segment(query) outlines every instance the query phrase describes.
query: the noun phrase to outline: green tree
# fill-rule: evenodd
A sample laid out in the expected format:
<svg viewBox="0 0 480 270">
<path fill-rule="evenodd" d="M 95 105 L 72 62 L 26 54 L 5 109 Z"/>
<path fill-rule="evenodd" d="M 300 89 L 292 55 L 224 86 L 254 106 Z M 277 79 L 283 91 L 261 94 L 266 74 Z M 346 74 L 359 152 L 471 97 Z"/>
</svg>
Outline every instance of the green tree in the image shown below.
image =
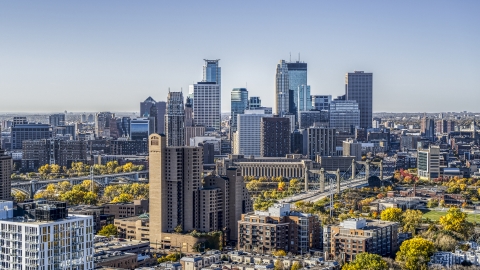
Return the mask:
<svg viewBox="0 0 480 270">
<path fill-rule="evenodd" d="M 176 253 L 172 253 L 157 259 L 158 263 L 169 262 L 175 262 L 179 260 L 182 256 L 182 254 L 178 252 L 174 252 Z"/>
<path fill-rule="evenodd" d="M 417 228 L 421 225 L 422 221 L 422 212 L 419 210 L 415 210 L 407 209 L 402 215 L 402 219 L 403 231 L 406 232 L 411 232 L 414 236 L 416 232 L 416 228 Z"/>
<path fill-rule="evenodd" d="M 98 235 L 107 236 L 107 237 L 112 235 L 116 236 L 118 233 L 117 227 L 112 224 L 108 224 L 110 225 L 105 225 L 98 233 Z"/>
<path fill-rule="evenodd" d="M 397 222 L 401 222 L 402 220 L 402 210 L 398 208 L 387 208 L 381 212 L 381 217 L 380 215 L 381 220 L 388 221 Z"/>
<path fill-rule="evenodd" d="M 463 212 L 457 207 L 450 208 L 445 216 L 440 217 L 439 223 L 443 228 L 444 230 L 456 232 L 462 235 L 466 240 L 473 230 L 473 224 L 467 221 L 467 214 Z"/>
<path fill-rule="evenodd" d="M 342 268 L 342 270 L 388 270 L 388 266 L 386 262 L 382 260 L 382 258 L 380 255 L 367 253 L 359 253 L 352 262 L 345 264 Z"/>
<path fill-rule="evenodd" d="M 427 264 L 435 250 L 434 245 L 431 241 L 421 238 L 416 238 L 410 239 L 403 242 L 399 250 L 396 255 L 396 261 L 399 262 L 403 269 L 410 270 L 427 269 Z"/>
</svg>

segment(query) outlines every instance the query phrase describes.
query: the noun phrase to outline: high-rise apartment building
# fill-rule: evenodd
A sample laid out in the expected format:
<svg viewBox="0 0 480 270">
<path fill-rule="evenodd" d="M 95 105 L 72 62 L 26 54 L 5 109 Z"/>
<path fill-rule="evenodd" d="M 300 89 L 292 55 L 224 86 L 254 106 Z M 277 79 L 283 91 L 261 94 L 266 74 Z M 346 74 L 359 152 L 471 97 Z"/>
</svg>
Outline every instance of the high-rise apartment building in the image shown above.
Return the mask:
<svg viewBox="0 0 480 270">
<path fill-rule="evenodd" d="M 203 82 L 213 82 L 221 86 L 221 67 L 219 67 L 219 63 L 220 59 L 212 60 L 204 59 L 205 63 L 203 67 Z"/>
<path fill-rule="evenodd" d="M 284 157 L 290 153 L 290 142 L 291 138 L 290 125 L 290 119 L 276 116 L 272 117 L 265 117 L 261 118 L 260 129 L 260 138 L 261 142 L 260 147 L 260 155 L 263 157 Z"/>
<path fill-rule="evenodd" d="M 152 134 L 149 141 L 150 183 L 150 241 L 160 240 L 164 244 L 167 240 L 169 245 L 179 245 L 187 250 L 183 243 L 190 241 L 187 235 L 178 235 L 178 244 L 169 236 L 165 239 L 164 235 L 174 232 L 175 228 L 180 228 L 185 232 L 196 230 L 201 232 L 222 231 L 227 240 L 236 238 L 237 232 L 237 221 L 242 213 L 252 210 L 251 201 L 244 183 L 240 170 L 234 169 L 227 170 L 226 176 L 206 176 L 202 186 L 203 163 L 203 152 L 202 147 L 167 147 L 165 135 Z"/>
<path fill-rule="evenodd" d="M 61 126 L 65 125 L 65 114 L 61 114 L 61 113 L 59 114 L 55 114 L 49 115 L 49 123 L 52 127 Z"/>
<path fill-rule="evenodd" d="M 307 130 L 307 146 L 306 144 L 307 152 L 307 157 L 312 160 L 316 160 L 316 156 L 334 156 L 336 153 L 336 128 L 314 127 L 308 127 Z"/>
<path fill-rule="evenodd" d="M 193 105 L 194 125 L 199 126 L 203 126 L 208 129 L 220 130 L 221 122 L 221 89 L 220 85 L 214 82 L 198 82 L 197 84 L 191 85 L 189 92 L 193 94 Z"/>
<path fill-rule="evenodd" d="M 248 92 L 246 88 L 234 88 L 231 93 L 231 116 L 230 131 L 234 133 L 237 129 L 237 115 L 239 114 L 243 114 L 246 109 L 248 109 Z"/>
<path fill-rule="evenodd" d="M 307 84 L 307 63 L 297 61 L 293 62 L 287 62 L 289 90 L 293 90 L 293 96 L 294 110 L 289 112 L 295 114 L 302 109 L 299 109 L 306 104 L 299 104 L 301 103 L 300 99 L 307 96 L 306 92 L 308 91 L 308 95 L 307 99 L 311 102 L 310 97 L 310 88 Z M 300 95 L 300 91 L 303 91 L 302 95 Z M 308 110 L 307 108 L 302 110 Z"/>
<path fill-rule="evenodd" d="M 431 145 L 428 149 L 418 149 L 417 164 L 418 175 L 420 179 L 425 180 L 432 180 L 438 178 L 440 175 L 440 147 Z"/>
<path fill-rule="evenodd" d="M 322 110 L 329 110 L 330 103 L 332 100 L 332 96 L 330 95 L 314 95 L 311 97 L 312 101 L 312 105 L 313 109 L 321 111 Z"/>
<path fill-rule="evenodd" d="M 185 117 L 183 97 L 183 92 L 169 92 L 167 98 L 167 109 L 165 117 L 165 127 L 167 142 L 167 146 L 185 146 L 185 124 L 184 126 Z"/>
<path fill-rule="evenodd" d="M 360 127 L 365 129 L 370 128 L 372 124 L 373 112 L 373 93 L 373 73 L 365 73 L 362 71 L 356 71 L 352 73 L 347 73 L 345 77 L 345 96 L 346 100 L 355 100 L 358 104 L 358 108 L 360 111 Z"/>
<path fill-rule="evenodd" d="M 235 134 L 235 141 L 234 154 L 261 156 L 261 122 L 263 117 L 271 117 L 271 114 L 265 114 L 264 110 L 245 110 L 245 113 L 237 115 L 237 126 L 238 128 Z"/>
<path fill-rule="evenodd" d="M 328 225 L 323 228 L 324 233 L 323 238 L 324 247 L 323 249 L 325 253 L 332 257 L 337 257 L 346 262 L 353 261 L 358 254 L 366 252 L 383 256 L 393 256 L 398 249 L 398 230 L 399 224 L 395 222 L 383 221 L 376 220 L 374 221 L 359 218 L 357 219 L 349 219 L 345 220 L 338 225 Z"/>
<path fill-rule="evenodd" d="M 276 72 L 275 95 L 275 101 L 274 114 L 282 116 L 290 112 L 289 105 L 289 92 L 290 88 L 289 81 L 289 73 L 287 64 L 283 59 L 277 65 Z"/>
<path fill-rule="evenodd" d="M 353 134 L 354 130 L 361 125 L 361 111 L 357 102 L 353 100 L 335 100 L 330 103 L 329 118 L 330 127 L 335 128 L 339 131 L 347 132 Z"/>
<path fill-rule="evenodd" d="M 0 256 L 2 258 L 1 267 L 5 269 L 31 270 L 36 269 L 94 270 L 94 258 L 94 226 L 93 217 L 81 215 L 69 216 L 65 202 L 41 201 L 19 203 L 14 213 L 12 201 L 1 201 L 0 206 L 0 225 L 2 229 L 2 234 Z"/>
<path fill-rule="evenodd" d="M 248 106 L 249 104 L 248 109 L 252 110 L 263 106 L 261 106 L 261 101 L 260 97 L 250 97 L 249 99 Z"/>
<path fill-rule="evenodd" d="M 11 198 L 11 185 L 12 165 L 12 157 L 8 155 L 6 155 L 4 150 L 0 148 L 0 200 L 10 200 Z"/>
<path fill-rule="evenodd" d="M 322 229 L 321 224 L 317 216 L 300 212 L 290 211 L 290 204 L 275 204 L 266 211 L 257 211 L 248 213 L 241 216 L 241 220 L 238 221 L 238 248 L 249 252 L 262 253 L 271 253 L 279 249 L 296 254 L 303 254 L 307 253 L 312 249 L 318 250 L 322 248 Z"/>
<path fill-rule="evenodd" d="M 12 149 L 14 150 L 18 150 L 22 149 L 22 142 L 26 140 L 48 139 L 52 137 L 52 129 L 50 125 L 46 124 L 35 124 L 17 124 L 12 127 L 11 131 Z"/>
</svg>

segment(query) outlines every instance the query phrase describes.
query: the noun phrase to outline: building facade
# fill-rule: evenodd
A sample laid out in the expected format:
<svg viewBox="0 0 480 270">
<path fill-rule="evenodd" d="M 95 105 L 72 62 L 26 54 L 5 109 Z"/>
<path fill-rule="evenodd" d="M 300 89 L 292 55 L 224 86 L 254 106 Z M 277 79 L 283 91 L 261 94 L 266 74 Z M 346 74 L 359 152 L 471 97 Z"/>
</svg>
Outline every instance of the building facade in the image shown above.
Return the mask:
<svg viewBox="0 0 480 270">
<path fill-rule="evenodd" d="M 237 129 L 237 115 L 242 114 L 247 110 L 249 106 L 248 97 L 248 92 L 246 88 L 234 88 L 231 92 L 231 114 L 230 131 L 234 133 Z"/>
<path fill-rule="evenodd" d="M 11 198 L 11 185 L 12 165 L 12 157 L 8 155 L 6 155 L 4 150 L 0 148 L 0 200 L 10 200 Z"/>
<path fill-rule="evenodd" d="M 167 141 L 167 146 L 185 146 L 185 123 L 184 125 L 185 117 L 183 97 L 182 92 L 169 92 L 167 98 L 167 108 L 165 118 L 165 130 Z"/>
<path fill-rule="evenodd" d="M 312 98 L 312 108 L 319 111 L 326 110 L 327 110 L 328 112 L 330 103 L 332 100 L 332 96 L 330 95 L 312 95 L 311 100 Z"/>
<path fill-rule="evenodd" d="M 61 126 L 65 125 L 65 114 L 58 113 L 60 114 L 55 114 L 49 115 L 49 123 L 52 127 Z"/>
<path fill-rule="evenodd" d="M 362 71 L 356 71 L 352 73 L 347 73 L 345 77 L 345 96 L 346 100 L 355 100 L 358 104 L 358 108 L 360 111 L 360 127 L 365 129 L 370 128 L 372 124 L 373 114 L 373 73 L 365 73 Z"/>
<path fill-rule="evenodd" d="M 234 153 L 235 154 L 249 155 L 260 156 L 261 152 L 261 123 L 263 117 L 271 117 L 272 115 L 265 114 L 263 110 L 246 110 L 244 114 L 237 115 L 237 126 L 238 128 L 235 134 Z"/>
<path fill-rule="evenodd" d="M 194 125 L 216 130 L 220 130 L 221 122 L 221 89 L 220 85 L 214 82 L 197 82 L 199 83 L 190 86 L 190 93 L 193 94 L 193 105 Z"/>
<path fill-rule="evenodd" d="M 29 170 L 36 170 L 41 166 L 48 164 L 56 164 L 62 167 L 64 166 L 70 169 L 72 162 L 87 162 L 87 145 L 86 141 L 61 140 L 57 139 L 43 139 L 41 140 L 27 140 L 23 142 L 22 155 L 22 168 Z"/>
<path fill-rule="evenodd" d="M 288 68 L 287 63 L 282 59 L 277 66 L 276 71 L 275 94 L 275 101 L 274 114 L 282 116 L 290 112 L 289 105 L 289 88 L 290 90 Z"/>
<path fill-rule="evenodd" d="M 420 179 L 428 180 L 432 180 L 436 178 L 440 177 L 440 146 L 431 146 L 427 149 L 418 149 L 417 163 L 418 175 Z"/>
<path fill-rule="evenodd" d="M 353 100 L 335 100 L 330 103 L 329 119 L 330 127 L 335 128 L 339 131 L 349 132 L 349 133 L 353 134 L 355 128 L 361 126 L 361 111 L 359 110 L 359 106 L 357 102 Z"/>
<path fill-rule="evenodd" d="M 307 139 L 307 157 L 312 160 L 316 160 L 315 159 L 317 155 L 322 156 L 334 156 L 336 153 L 336 128 L 315 127 L 307 128 L 306 141 Z"/>
<path fill-rule="evenodd" d="M 50 125 L 44 124 L 15 124 L 11 130 L 12 150 L 22 150 L 22 142 L 26 140 L 31 140 L 48 139 L 52 137 L 52 130 Z"/>
<path fill-rule="evenodd" d="M 276 117 L 265 117 L 261 118 L 260 129 L 260 156 L 265 157 L 283 157 L 290 153 L 290 118 Z"/>
</svg>

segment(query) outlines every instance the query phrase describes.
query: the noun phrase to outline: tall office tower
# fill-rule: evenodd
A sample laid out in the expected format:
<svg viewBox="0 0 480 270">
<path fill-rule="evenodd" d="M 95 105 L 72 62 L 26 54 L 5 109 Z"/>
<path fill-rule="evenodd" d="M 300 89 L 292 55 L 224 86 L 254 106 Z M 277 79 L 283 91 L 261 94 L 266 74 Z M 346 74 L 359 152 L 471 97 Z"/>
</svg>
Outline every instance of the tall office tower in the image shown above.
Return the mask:
<svg viewBox="0 0 480 270">
<path fill-rule="evenodd" d="M 312 126 L 328 126 L 328 112 L 326 111 L 321 111 L 314 110 L 310 111 L 303 111 L 298 114 L 299 129 L 305 129 Z"/>
<path fill-rule="evenodd" d="M 307 128 L 307 135 L 306 133 L 307 143 L 306 147 L 307 149 L 307 157 L 312 160 L 315 160 L 316 156 L 334 156 L 336 153 L 336 128 L 315 127 Z"/>
<path fill-rule="evenodd" d="M 313 95 L 312 98 L 312 105 L 313 109 L 321 111 L 322 110 L 329 110 L 330 104 L 332 100 L 332 96 L 330 95 Z"/>
<path fill-rule="evenodd" d="M 47 124 L 35 124 L 17 124 L 11 128 L 11 138 L 12 136 L 11 148 L 14 150 L 18 150 L 22 149 L 22 142 L 25 140 L 48 139 L 52 137 L 52 128 Z"/>
<path fill-rule="evenodd" d="M 110 137 L 110 119 L 115 115 L 109 112 L 101 112 L 95 114 L 95 136 L 98 138 L 106 138 Z"/>
<path fill-rule="evenodd" d="M 221 124 L 221 90 L 220 85 L 213 82 L 197 82 L 199 83 L 190 86 L 189 92 L 194 94 L 193 103 L 194 125 L 197 126 L 203 126 L 208 129 L 220 130 Z"/>
<path fill-rule="evenodd" d="M 65 202 L 40 200 L 32 202 L 18 203 L 14 212 L 12 201 L 0 201 L 0 224 L 2 228 L 2 248 L 0 252 L 0 257 L 4 258 L 1 264 L 1 269 L 17 269 L 21 270 L 46 269 L 60 269 L 71 270 L 78 269 L 91 270 L 95 269 L 93 257 L 94 257 L 94 225 L 93 216 L 81 215 L 68 216 L 68 210 Z"/>
<path fill-rule="evenodd" d="M 12 165 L 12 157 L 8 155 L 6 155 L 4 150 L 0 148 L 0 200 L 10 200 L 11 198 L 11 185 Z"/>
<path fill-rule="evenodd" d="M 260 155 L 263 157 L 284 157 L 290 153 L 290 142 L 291 138 L 290 125 L 290 119 L 276 116 L 272 117 L 265 117 L 261 118 L 260 133 L 261 140 L 260 151 Z"/>
<path fill-rule="evenodd" d="M 248 92 L 246 88 L 234 88 L 231 93 L 231 116 L 230 131 L 234 133 L 237 129 L 237 115 L 239 114 L 243 114 L 246 109 L 248 109 Z"/>
<path fill-rule="evenodd" d="M 282 116 L 289 113 L 289 79 L 287 63 L 283 59 L 277 65 L 276 72 L 275 95 L 275 101 L 274 114 Z"/>
<path fill-rule="evenodd" d="M 203 152 L 202 147 L 167 147 L 165 135 L 152 134 L 149 138 L 149 172 L 150 186 L 149 191 L 150 209 L 150 239 L 162 239 L 161 234 L 165 232 L 174 232 L 175 227 L 180 226 L 183 231 L 191 231 L 195 229 L 199 223 L 198 216 L 199 209 L 197 209 L 199 197 L 199 190 L 201 183 L 201 176 L 203 172 Z"/>
<path fill-rule="evenodd" d="M 140 118 L 151 118 L 151 125 L 153 126 L 156 133 L 163 134 L 165 131 L 165 124 L 166 102 L 160 101 L 158 102 L 149 96 L 145 101 L 140 103 Z"/>
<path fill-rule="evenodd" d="M 329 127 L 335 128 L 339 131 L 350 132 L 348 133 L 353 134 L 355 128 L 361 126 L 361 111 L 357 102 L 353 100 L 335 100 L 330 103 L 329 118 Z"/>
<path fill-rule="evenodd" d="M 53 115 L 49 115 L 49 123 L 52 127 L 61 126 L 65 125 L 65 114 L 51 114 Z"/>
<path fill-rule="evenodd" d="M 26 117 L 20 116 L 18 117 L 13 117 L 13 121 L 12 125 L 14 126 L 20 124 L 28 124 L 27 119 Z"/>
<path fill-rule="evenodd" d="M 294 106 L 293 111 L 289 112 L 295 114 L 300 110 L 299 91 L 302 85 L 308 88 L 309 93 L 309 88 L 307 85 L 307 63 L 296 61 L 294 62 L 288 62 L 287 65 L 289 81 L 289 89 L 293 91 L 293 95 L 294 99 L 293 100 Z"/>
<path fill-rule="evenodd" d="M 184 123 L 185 117 L 183 96 L 183 92 L 169 92 L 167 98 L 167 108 L 165 118 L 165 126 L 167 142 L 167 146 L 185 146 L 185 128 Z"/>
<path fill-rule="evenodd" d="M 420 179 L 431 180 L 440 177 L 440 150 L 439 146 L 431 146 L 427 149 L 418 149 L 417 163 L 418 175 Z"/>
<path fill-rule="evenodd" d="M 260 156 L 261 140 L 261 135 L 260 131 L 261 121 L 263 117 L 271 117 L 271 114 L 265 114 L 264 110 L 245 110 L 245 113 L 237 115 L 237 130 L 235 134 L 235 143 L 234 154 Z"/>
<path fill-rule="evenodd" d="M 260 97 L 250 97 L 249 100 L 248 105 L 248 109 L 252 110 L 257 108 L 261 107 L 261 101 Z"/>
<path fill-rule="evenodd" d="M 94 122 L 94 115 L 93 114 L 89 114 L 87 118 L 87 121 L 90 123 Z"/>
<path fill-rule="evenodd" d="M 433 118 L 430 118 L 426 116 L 424 116 L 421 120 L 421 132 L 423 136 L 431 141 L 433 141 L 435 136 L 435 123 Z"/>
<path fill-rule="evenodd" d="M 219 63 L 220 59 L 212 60 L 204 59 L 205 63 L 203 67 L 203 82 L 213 82 L 221 86 L 221 67 L 219 67 Z"/>
<path fill-rule="evenodd" d="M 119 131 L 119 136 L 122 137 L 130 137 L 130 126 L 131 118 L 129 117 L 124 117 L 117 119 L 117 128 Z"/>
<path fill-rule="evenodd" d="M 345 77 L 345 96 L 346 100 L 353 100 L 357 101 L 360 112 L 360 127 L 366 129 L 371 127 L 373 114 L 372 110 L 373 98 L 372 94 L 373 84 L 373 73 L 365 73 L 362 71 L 356 71 L 353 73 L 347 73 Z"/>
<path fill-rule="evenodd" d="M 343 141 L 343 156 L 350 156 L 355 157 L 356 161 L 361 161 L 362 159 L 362 144 L 356 141 L 357 140 L 348 139 L 345 141 Z"/>
<path fill-rule="evenodd" d="M 130 120 L 130 132 L 129 136 L 131 140 L 147 140 L 150 134 L 154 133 L 154 131 L 149 118 L 136 118 Z"/>
<path fill-rule="evenodd" d="M 308 111 L 312 109 L 312 102 L 310 92 L 310 86 L 308 85 L 302 85 L 298 87 L 298 93 L 297 102 L 298 100 L 297 107 L 297 113 L 301 111 Z"/>
<path fill-rule="evenodd" d="M 185 127 L 192 127 L 193 125 L 193 100 L 188 96 L 187 96 L 185 104 L 184 112 L 185 114 L 185 119 L 184 121 Z"/>
<path fill-rule="evenodd" d="M 81 123 L 83 123 L 87 122 L 87 115 L 86 114 L 82 114 L 81 117 Z"/>
</svg>

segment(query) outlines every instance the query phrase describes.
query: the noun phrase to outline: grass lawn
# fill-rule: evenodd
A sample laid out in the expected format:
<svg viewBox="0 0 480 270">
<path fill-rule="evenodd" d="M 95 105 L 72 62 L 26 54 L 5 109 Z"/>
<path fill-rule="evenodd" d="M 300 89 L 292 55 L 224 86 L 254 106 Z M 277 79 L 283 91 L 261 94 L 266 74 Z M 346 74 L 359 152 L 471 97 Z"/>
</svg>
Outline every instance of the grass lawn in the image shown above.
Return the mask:
<svg viewBox="0 0 480 270">
<path fill-rule="evenodd" d="M 440 220 L 439 219 L 440 217 L 446 215 L 446 211 L 430 210 L 422 210 L 423 214 L 423 218 L 428 218 L 434 221 Z M 468 213 L 467 220 L 471 222 L 475 222 L 475 221 L 480 223 L 480 214 L 476 214 Z"/>
</svg>

